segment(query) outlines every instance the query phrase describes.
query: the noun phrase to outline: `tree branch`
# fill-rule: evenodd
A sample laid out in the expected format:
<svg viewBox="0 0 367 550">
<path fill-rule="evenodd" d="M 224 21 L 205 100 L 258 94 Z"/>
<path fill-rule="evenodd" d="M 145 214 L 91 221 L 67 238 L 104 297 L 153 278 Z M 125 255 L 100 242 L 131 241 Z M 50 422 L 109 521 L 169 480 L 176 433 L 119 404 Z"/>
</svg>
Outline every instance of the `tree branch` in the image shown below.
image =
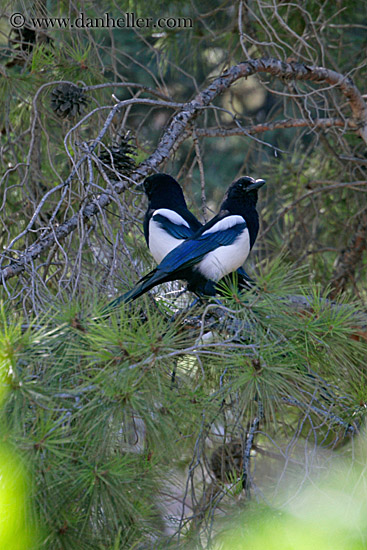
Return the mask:
<svg viewBox="0 0 367 550">
<path fill-rule="evenodd" d="M 219 137 L 228 137 L 246 135 L 251 135 L 268 131 L 272 131 L 278 129 L 282 129 L 308 127 L 312 129 L 316 128 L 347 127 L 354 130 L 359 128 L 353 120 L 345 120 L 338 118 L 326 118 L 324 119 L 316 119 L 312 121 L 304 119 L 287 119 L 266 123 L 266 122 L 259 124 L 250 126 L 230 128 L 198 128 L 195 130 L 197 137 L 208 137 L 212 138 Z M 186 132 L 185 138 L 189 137 L 189 132 Z"/>
</svg>

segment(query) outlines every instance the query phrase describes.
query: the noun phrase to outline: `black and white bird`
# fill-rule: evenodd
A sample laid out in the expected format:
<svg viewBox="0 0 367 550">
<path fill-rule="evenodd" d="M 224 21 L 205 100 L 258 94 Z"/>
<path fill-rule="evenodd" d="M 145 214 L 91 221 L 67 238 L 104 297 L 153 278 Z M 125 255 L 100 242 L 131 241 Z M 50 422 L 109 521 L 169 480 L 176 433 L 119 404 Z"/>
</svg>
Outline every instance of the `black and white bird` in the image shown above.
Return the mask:
<svg viewBox="0 0 367 550">
<path fill-rule="evenodd" d="M 143 225 L 145 238 L 149 249 L 153 257 L 158 264 L 162 261 L 165 256 L 201 228 L 203 226 L 197 219 L 188 209 L 182 189 L 178 182 L 170 175 L 159 173 L 146 178 L 143 184 L 144 189 L 148 199 L 148 207 L 145 216 Z"/>
<path fill-rule="evenodd" d="M 179 232 L 183 227 L 192 231 L 187 215 L 170 208 L 171 202 L 165 203 L 164 207 L 156 208 L 150 198 L 152 214 L 147 213 L 144 225 L 148 245 L 156 259 L 162 258 L 158 266 L 151 272 L 144 276 L 134 288 L 117 300 L 127 302 L 135 299 L 159 284 L 179 279 L 187 281 L 188 289 L 199 295 L 215 295 L 217 282 L 227 275 L 241 268 L 255 242 L 259 227 L 259 221 L 256 205 L 258 196 L 257 191 L 266 183 L 261 179 L 254 179 L 250 177 L 242 177 L 231 184 L 225 196 L 219 212 L 215 217 L 185 239 L 184 234 Z M 173 247 L 174 239 L 184 241 Z M 167 233 L 171 236 L 166 245 L 163 241 L 167 241 Z"/>
<path fill-rule="evenodd" d="M 162 173 L 158 173 L 146 178 L 143 183 L 143 187 L 148 200 L 148 204 L 143 223 L 144 234 L 147 245 L 155 261 L 159 264 L 167 254 L 190 237 L 200 229 L 202 225 L 187 207 L 186 201 L 181 186 L 172 176 Z M 103 313 L 108 313 L 117 307 L 121 303 L 126 301 L 125 294 L 116 298 L 104 308 Z M 242 276 L 244 281 L 251 280 L 245 272 Z"/>
</svg>

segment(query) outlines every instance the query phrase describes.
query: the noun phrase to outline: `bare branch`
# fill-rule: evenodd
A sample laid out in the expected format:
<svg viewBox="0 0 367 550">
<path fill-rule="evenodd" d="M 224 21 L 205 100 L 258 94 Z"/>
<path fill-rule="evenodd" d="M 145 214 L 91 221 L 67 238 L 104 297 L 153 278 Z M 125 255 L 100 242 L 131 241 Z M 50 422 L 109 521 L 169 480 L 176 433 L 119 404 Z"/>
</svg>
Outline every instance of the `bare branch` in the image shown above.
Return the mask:
<svg viewBox="0 0 367 550">
<path fill-rule="evenodd" d="M 205 223 L 207 220 L 207 203 L 205 189 L 205 180 L 204 167 L 201 154 L 199 141 L 196 134 L 195 129 L 193 133 L 193 138 L 195 149 L 196 156 L 199 169 L 200 176 L 201 190 L 202 209 L 203 219 Z"/>
<path fill-rule="evenodd" d="M 335 127 L 339 127 L 343 128 L 347 127 L 355 130 L 357 127 L 356 123 L 351 120 L 344 120 L 337 118 L 326 118 L 324 119 L 318 119 L 311 121 L 303 119 L 288 119 L 254 125 L 250 126 L 230 128 L 199 128 L 195 129 L 197 137 L 208 137 L 212 138 L 217 137 L 228 137 L 246 135 L 251 135 L 268 131 L 272 131 L 278 129 L 283 129 L 309 127 L 312 129 L 321 128 L 325 129 Z M 189 138 L 189 132 L 184 136 Z"/>
<path fill-rule="evenodd" d="M 110 83 L 104 83 L 96 85 L 90 86 L 84 86 L 82 89 L 85 91 L 89 91 L 101 89 L 109 87 L 114 88 L 136 88 L 144 92 L 160 98 L 167 101 L 172 101 L 172 98 L 159 91 L 144 85 L 136 83 L 130 82 L 112 82 Z"/>
</svg>

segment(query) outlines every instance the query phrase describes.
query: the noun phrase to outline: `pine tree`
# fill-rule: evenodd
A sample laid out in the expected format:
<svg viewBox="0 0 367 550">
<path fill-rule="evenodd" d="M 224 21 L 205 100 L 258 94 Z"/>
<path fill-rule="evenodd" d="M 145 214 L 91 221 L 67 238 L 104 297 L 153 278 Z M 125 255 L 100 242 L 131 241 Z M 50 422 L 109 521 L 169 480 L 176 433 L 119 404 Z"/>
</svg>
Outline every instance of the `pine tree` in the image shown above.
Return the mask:
<svg viewBox="0 0 367 550">
<path fill-rule="evenodd" d="M 26 26 L 1 44 L 1 153 L 2 167 L 0 214 L 2 232 L 1 277 L 3 306 L 0 319 L 1 431 L 4 452 L 14 470 L 14 486 L 19 492 L 18 545 L 47 549 L 210 548 L 228 518 L 246 510 L 245 535 L 256 524 L 257 503 L 267 502 L 273 515 L 304 486 L 344 456 L 352 469 L 354 443 L 363 426 L 366 397 L 365 368 L 366 347 L 365 226 L 365 172 L 364 49 L 366 42 L 363 16 L 354 0 L 337 12 L 331 4 L 234 3 L 203 1 L 199 6 L 178 2 L 141 2 L 135 16 L 193 18 L 193 27 L 131 30 L 32 28 L 30 17 L 78 15 L 80 9 L 63 2 L 51 7 L 41 2 L 27 6 Z M 244 173 L 267 179 L 267 189 L 260 198 L 261 233 L 246 267 L 257 281 L 253 290 L 238 294 L 235 280 L 225 288 L 221 302 L 206 299 L 190 309 L 191 294 L 177 295 L 181 283 L 163 286 L 103 319 L 102 308 L 153 266 L 141 231 L 145 205 L 141 184 L 145 176 L 159 169 L 178 177 L 193 212 L 202 220 L 214 212 L 230 182 Z M 253 67 L 263 58 L 261 70 L 235 80 L 245 62 Z M 99 18 L 103 7 L 91 1 L 87 16 Z M 124 15 L 115 2 L 102 5 L 112 16 Z M 282 497 L 281 485 L 288 487 L 287 497 Z"/>
</svg>

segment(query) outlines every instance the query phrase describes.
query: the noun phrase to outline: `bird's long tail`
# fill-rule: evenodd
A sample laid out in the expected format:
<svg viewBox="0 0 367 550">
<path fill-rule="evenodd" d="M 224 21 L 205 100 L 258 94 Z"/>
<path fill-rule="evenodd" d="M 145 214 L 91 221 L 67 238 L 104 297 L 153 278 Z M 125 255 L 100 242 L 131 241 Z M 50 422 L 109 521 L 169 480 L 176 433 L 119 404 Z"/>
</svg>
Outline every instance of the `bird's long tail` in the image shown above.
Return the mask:
<svg viewBox="0 0 367 550">
<path fill-rule="evenodd" d="M 120 297 L 120 301 L 119 303 L 123 302 L 127 303 L 132 301 L 144 294 L 144 293 L 149 291 L 149 290 L 155 286 L 155 283 L 150 284 L 150 281 L 140 281 L 136 286 L 129 291 L 124 294 Z"/>
<path fill-rule="evenodd" d="M 111 301 L 102 311 L 102 315 L 108 315 L 122 303 L 128 303 L 134 300 L 150 290 L 155 286 L 163 282 L 162 278 L 162 274 L 158 273 L 157 274 L 157 270 L 153 270 L 142 278 L 135 287 Z"/>
</svg>

